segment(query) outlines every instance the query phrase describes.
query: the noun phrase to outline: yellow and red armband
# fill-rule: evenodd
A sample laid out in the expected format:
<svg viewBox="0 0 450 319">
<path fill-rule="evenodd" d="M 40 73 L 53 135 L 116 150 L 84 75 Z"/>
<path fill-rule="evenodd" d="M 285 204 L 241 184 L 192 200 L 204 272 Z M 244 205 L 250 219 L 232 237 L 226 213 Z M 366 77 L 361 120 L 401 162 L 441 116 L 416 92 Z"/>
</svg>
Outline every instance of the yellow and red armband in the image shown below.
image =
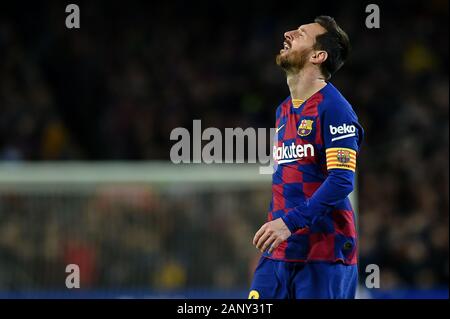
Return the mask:
<svg viewBox="0 0 450 319">
<path fill-rule="evenodd" d="M 352 149 L 348 148 L 341 148 L 330 148 L 326 149 L 326 156 L 327 170 L 336 169 L 346 169 L 355 172 L 356 168 L 356 151 Z"/>
</svg>

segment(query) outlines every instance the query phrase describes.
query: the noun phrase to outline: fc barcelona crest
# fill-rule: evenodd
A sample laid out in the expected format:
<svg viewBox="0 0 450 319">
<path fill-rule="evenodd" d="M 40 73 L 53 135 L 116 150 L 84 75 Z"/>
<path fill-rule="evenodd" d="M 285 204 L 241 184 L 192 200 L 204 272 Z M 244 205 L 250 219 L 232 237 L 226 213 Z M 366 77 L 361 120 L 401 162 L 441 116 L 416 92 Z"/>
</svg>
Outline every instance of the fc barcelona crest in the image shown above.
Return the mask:
<svg viewBox="0 0 450 319">
<path fill-rule="evenodd" d="M 313 124 L 314 121 L 312 120 L 303 119 L 300 124 L 298 128 L 298 135 L 302 136 L 303 137 L 308 135 L 311 133 Z"/>
<path fill-rule="evenodd" d="M 345 164 L 346 163 L 350 162 L 350 152 L 346 150 L 338 150 L 337 153 L 337 158 L 338 162 Z"/>
</svg>

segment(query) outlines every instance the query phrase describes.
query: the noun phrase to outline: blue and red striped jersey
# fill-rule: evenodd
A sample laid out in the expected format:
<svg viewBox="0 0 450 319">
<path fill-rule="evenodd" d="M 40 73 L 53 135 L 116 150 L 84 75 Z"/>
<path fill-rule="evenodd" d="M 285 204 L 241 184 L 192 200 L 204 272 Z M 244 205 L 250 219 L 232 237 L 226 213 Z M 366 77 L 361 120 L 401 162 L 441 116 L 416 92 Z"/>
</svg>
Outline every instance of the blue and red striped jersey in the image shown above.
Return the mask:
<svg viewBox="0 0 450 319">
<path fill-rule="evenodd" d="M 272 196 L 267 220 L 282 218 L 293 234 L 270 254 L 264 253 L 265 257 L 279 260 L 299 262 L 320 261 L 333 262 L 340 261 L 346 264 L 357 264 L 357 236 L 354 212 L 348 196 L 353 189 L 354 175 L 356 168 L 356 160 L 362 141 L 364 132 L 350 104 L 330 82 L 326 86 L 302 103 L 297 103 L 289 97 L 278 106 L 276 113 L 276 123 L 273 153 L 274 161 L 274 171 L 272 179 Z"/>
</svg>

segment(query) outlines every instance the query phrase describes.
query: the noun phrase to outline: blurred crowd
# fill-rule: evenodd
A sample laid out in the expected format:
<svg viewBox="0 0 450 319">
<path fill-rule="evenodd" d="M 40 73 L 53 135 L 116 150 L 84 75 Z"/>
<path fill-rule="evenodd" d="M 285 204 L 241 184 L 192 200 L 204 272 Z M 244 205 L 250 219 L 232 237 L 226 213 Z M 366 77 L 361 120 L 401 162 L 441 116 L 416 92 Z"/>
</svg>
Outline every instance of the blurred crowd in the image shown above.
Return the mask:
<svg viewBox="0 0 450 319">
<path fill-rule="evenodd" d="M 252 233 L 261 221 L 260 212 L 266 209 L 266 202 L 270 189 L 262 185 L 229 191 L 193 190 L 180 193 L 171 188 L 157 188 L 139 185 L 90 187 L 68 193 L 60 193 L 56 187 L 40 194 L 10 191 L 0 195 L 0 287 L 0 291 L 21 291 L 36 292 L 48 290 L 55 291 L 65 290 L 66 264 L 79 265 L 81 289 L 115 291 L 149 290 L 164 291 L 187 289 L 247 289 L 252 269 L 259 254 L 251 244 Z"/>
<path fill-rule="evenodd" d="M 191 128 L 193 119 L 202 119 L 202 127 L 273 127 L 275 106 L 289 94 L 283 73 L 275 65 L 274 58 L 282 45 L 284 32 L 321 14 L 332 14 L 348 33 L 353 45 L 350 61 L 331 79 L 352 104 L 366 132 L 366 139 L 359 159 L 358 182 L 360 247 L 361 265 L 373 263 L 380 265 L 387 287 L 433 287 L 448 283 L 448 176 L 448 2 L 443 0 L 396 2 L 392 1 L 380 2 L 381 29 L 366 29 L 365 24 L 365 4 L 347 0 L 327 3 L 311 2 L 307 4 L 296 2 L 270 3 L 188 2 L 155 3 L 131 1 L 124 7 L 119 3 L 79 2 L 81 10 L 81 29 L 66 29 L 64 23 L 66 15 L 63 4 L 56 2 L 30 4 L 26 11 L 14 4 L 0 12 L 0 161 L 79 160 L 136 160 L 169 159 L 171 130 L 176 127 Z M 266 207 L 259 212 L 263 221 Z"/>
</svg>

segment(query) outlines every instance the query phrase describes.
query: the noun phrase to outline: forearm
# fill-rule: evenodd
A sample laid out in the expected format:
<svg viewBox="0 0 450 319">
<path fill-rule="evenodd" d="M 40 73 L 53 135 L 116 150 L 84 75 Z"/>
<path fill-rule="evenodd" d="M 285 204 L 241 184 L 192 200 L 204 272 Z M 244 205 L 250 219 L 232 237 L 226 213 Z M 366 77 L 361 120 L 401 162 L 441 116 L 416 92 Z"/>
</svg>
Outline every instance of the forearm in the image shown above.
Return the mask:
<svg viewBox="0 0 450 319">
<path fill-rule="evenodd" d="M 328 211 L 337 205 L 341 201 L 345 199 L 352 192 L 354 185 L 354 172 L 349 170 L 340 170 L 334 169 L 329 171 L 329 175 L 322 185 L 317 190 L 304 204 L 296 207 L 286 214 L 282 218 L 286 225 L 292 233 L 301 228 L 308 227 L 318 218 L 324 215 Z"/>
</svg>

